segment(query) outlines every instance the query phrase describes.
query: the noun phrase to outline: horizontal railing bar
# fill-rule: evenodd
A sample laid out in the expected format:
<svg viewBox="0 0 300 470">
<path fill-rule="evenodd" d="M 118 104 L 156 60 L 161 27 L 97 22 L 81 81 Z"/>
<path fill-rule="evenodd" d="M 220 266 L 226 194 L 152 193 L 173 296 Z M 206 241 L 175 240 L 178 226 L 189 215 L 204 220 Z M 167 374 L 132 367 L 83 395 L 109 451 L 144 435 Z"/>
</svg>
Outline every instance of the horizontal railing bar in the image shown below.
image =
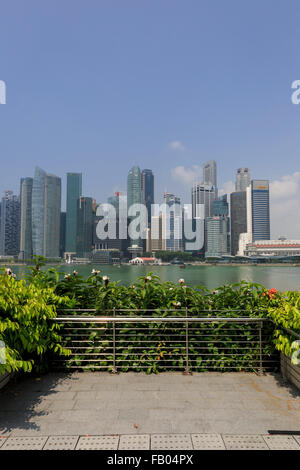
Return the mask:
<svg viewBox="0 0 300 470">
<path fill-rule="evenodd" d="M 257 317 L 232 318 L 226 317 L 205 317 L 203 318 L 191 317 L 126 317 L 79 317 L 73 316 L 75 317 L 66 317 L 68 318 L 58 317 L 52 319 L 53 321 L 76 322 L 80 321 L 86 323 L 104 323 L 109 322 L 116 323 L 120 323 L 151 322 L 149 323 L 158 322 L 186 322 L 213 323 L 232 322 L 241 323 L 256 322 L 269 321 L 269 319 L 264 319 Z"/>
</svg>

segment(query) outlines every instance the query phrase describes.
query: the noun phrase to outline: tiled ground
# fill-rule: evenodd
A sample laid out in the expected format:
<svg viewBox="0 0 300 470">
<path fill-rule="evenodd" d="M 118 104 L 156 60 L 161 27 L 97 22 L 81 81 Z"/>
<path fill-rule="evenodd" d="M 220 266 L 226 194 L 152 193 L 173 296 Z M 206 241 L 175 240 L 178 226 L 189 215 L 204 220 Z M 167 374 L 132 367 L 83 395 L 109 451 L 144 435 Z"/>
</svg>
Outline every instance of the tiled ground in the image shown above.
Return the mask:
<svg viewBox="0 0 300 470">
<path fill-rule="evenodd" d="M 232 440 L 227 440 L 226 435 L 267 435 L 269 430 L 300 431 L 300 395 L 297 390 L 283 381 L 280 375 L 267 375 L 260 377 L 254 374 L 238 373 L 199 373 L 188 377 L 178 373 L 164 373 L 157 375 L 150 375 L 130 373 L 115 375 L 101 372 L 54 373 L 39 377 L 30 377 L 16 383 L 10 382 L 0 393 L 0 436 L 11 437 L 1 447 L 7 446 L 13 437 L 35 437 L 52 436 L 44 445 L 52 445 L 57 437 L 62 436 L 66 445 L 85 445 L 84 435 L 97 436 L 96 440 L 109 435 L 145 436 L 143 442 L 149 442 L 149 435 L 161 435 L 170 434 L 187 435 L 192 441 L 194 446 L 225 444 L 232 447 L 238 444 Z M 121 447 L 131 440 L 131 445 L 147 445 L 136 441 L 132 438 L 121 437 Z M 192 434 L 200 435 L 206 434 L 204 438 L 190 437 Z M 224 435 L 221 441 L 220 436 L 210 439 L 209 435 Z M 265 447 L 266 440 L 259 439 L 261 446 Z M 260 444 L 248 439 L 248 445 Z"/>
<path fill-rule="evenodd" d="M 149 435 L 134 435 L 78 436 L 52 436 L 10 437 L 0 439 L 0 450 L 110 450 L 202 450 L 300 450 L 300 444 L 297 440 L 298 436 L 276 435 L 242 435 L 200 434 L 155 434 Z"/>
</svg>

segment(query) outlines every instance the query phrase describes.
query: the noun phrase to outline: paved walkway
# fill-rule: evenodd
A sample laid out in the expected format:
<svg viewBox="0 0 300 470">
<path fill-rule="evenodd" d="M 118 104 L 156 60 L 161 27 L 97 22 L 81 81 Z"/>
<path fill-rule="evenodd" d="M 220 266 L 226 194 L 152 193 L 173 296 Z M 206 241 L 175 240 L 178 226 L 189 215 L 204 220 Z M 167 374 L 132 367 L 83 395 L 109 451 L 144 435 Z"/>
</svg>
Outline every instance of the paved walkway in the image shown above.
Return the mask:
<svg viewBox="0 0 300 470">
<path fill-rule="evenodd" d="M 48 436 L 74 436 L 73 441 L 80 446 L 85 442 L 85 436 L 109 436 L 119 442 L 119 435 L 146 435 L 145 442 L 155 442 L 153 435 L 173 434 L 187 435 L 189 443 L 209 438 L 191 437 L 190 434 L 203 435 L 224 435 L 216 438 L 226 444 L 227 435 L 259 435 L 259 441 L 265 443 L 268 430 L 277 430 L 300 431 L 300 394 L 295 388 L 284 382 L 280 375 L 273 374 L 260 377 L 254 374 L 238 373 L 197 373 L 191 376 L 185 376 L 180 373 L 164 373 L 157 375 L 150 375 L 131 373 L 112 375 L 102 372 L 51 373 L 37 378 L 31 376 L 19 382 L 8 384 L 0 393 L 0 436 L 9 438 L 1 447 L 7 447 L 12 438 L 33 436 L 44 439 Z M 296 439 L 291 436 L 290 441 L 296 444 Z"/>
</svg>

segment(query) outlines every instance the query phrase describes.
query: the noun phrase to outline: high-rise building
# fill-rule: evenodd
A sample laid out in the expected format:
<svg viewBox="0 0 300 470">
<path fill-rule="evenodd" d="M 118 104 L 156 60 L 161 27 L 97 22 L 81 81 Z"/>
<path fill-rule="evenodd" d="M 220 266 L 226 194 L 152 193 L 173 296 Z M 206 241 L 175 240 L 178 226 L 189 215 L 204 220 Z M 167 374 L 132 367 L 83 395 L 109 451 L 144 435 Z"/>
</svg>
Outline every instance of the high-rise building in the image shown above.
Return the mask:
<svg viewBox="0 0 300 470">
<path fill-rule="evenodd" d="M 149 234 L 149 238 L 147 239 L 148 243 L 148 247 L 147 247 L 146 251 L 152 251 L 152 252 L 165 250 L 165 241 L 163 238 L 163 214 L 161 213 L 158 215 L 153 215 L 151 218 L 151 229 Z"/>
<path fill-rule="evenodd" d="M 85 197 L 81 196 L 78 200 L 77 205 L 77 237 L 76 252 L 79 257 L 84 258 L 88 258 L 91 256 L 93 245 L 93 234 L 94 222 L 93 199 L 90 197 Z"/>
<path fill-rule="evenodd" d="M 61 178 L 47 173 L 38 167 L 36 167 L 33 180 L 32 193 L 32 247 L 33 255 L 40 255 L 49 258 L 55 258 L 59 257 L 60 251 L 60 224 L 61 202 Z"/>
<path fill-rule="evenodd" d="M 165 250 L 170 251 L 183 251 L 182 221 L 182 211 L 180 203 L 180 198 L 172 194 L 165 192 L 164 195 L 164 203 L 167 207 L 167 211 L 162 215 L 163 219 L 162 228 L 163 238 L 165 241 Z"/>
<path fill-rule="evenodd" d="M 135 166 L 130 169 L 130 170 L 128 174 L 127 183 L 127 201 L 128 209 L 134 204 L 140 204 L 142 203 L 141 180 L 141 174 L 139 166 Z"/>
<path fill-rule="evenodd" d="M 249 168 L 238 168 L 236 172 L 236 179 L 235 188 L 236 192 L 246 191 L 246 189 L 250 184 L 250 172 Z"/>
<path fill-rule="evenodd" d="M 127 202 L 128 212 L 130 209 L 134 204 L 142 204 L 141 178 L 141 174 L 139 166 L 135 166 L 130 169 L 128 174 L 127 183 Z M 140 246 L 142 243 L 141 237 L 135 239 L 131 239 L 130 242 L 131 246 Z M 135 217 L 128 214 L 129 224 Z"/>
<path fill-rule="evenodd" d="M 65 247 L 66 239 L 66 212 L 61 212 L 60 219 L 60 257 L 64 258 L 64 254 L 66 251 Z"/>
<path fill-rule="evenodd" d="M 234 257 L 238 253 L 239 249 L 239 242 L 240 234 L 247 232 L 247 206 L 246 191 L 240 191 L 231 193 L 230 198 L 230 210 L 231 232 L 231 253 Z"/>
<path fill-rule="evenodd" d="M 229 206 L 227 200 L 227 194 L 223 195 L 213 201 L 213 216 L 228 216 L 229 212 Z"/>
<path fill-rule="evenodd" d="M 228 254 L 228 222 L 226 216 L 213 216 L 206 219 L 207 229 L 207 246 L 205 254 L 206 257 L 220 257 L 224 255 Z"/>
<path fill-rule="evenodd" d="M 197 217 L 204 216 L 204 218 L 213 216 L 213 203 L 216 197 L 215 187 L 210 184 L 195 183 L 192 188 L 192 211 L 193 217 Z M 201 210 L 199 215 L 199 211 L 202 205 L 204 208 L 204 214 Z"/>
<path fill-rule="evenodd" d="M 27 178 L 21 178 L 21 190 L 20 194 L 21 198 L 21 216 L 20 239 L 20 251 L 19 258 L 22 260 L 31 260 L 33 252 L 32 251 L 32 197 L 33 179 L 29 177 Z"/>
<path fill-rule="evenodd" d="M 13 191 L 7 190 L 4 194 L 1 204 L 1 216 L 0 239 L 0 255 L 19 255 L 20 239 L 20 200 L 19 196 L 13 194 Z"/>
<path fill-rule="evenodd" d="M 251 194 L 252 216 L 252 231 L 253 237 L 252 241 L 254 242 L 258 240 L 270 240 L 270 218 L 269 195 L 269 180 L 251 180 Z"/>
<path fill-rule="evenodd" d="M 77 212 L 78 200 L 82 193 L 82 173 L 67 173 L 67 191 L 66 214 L 66 252 L 70 252 L 75 253 L 76 251 L 77 221 Z"/>
<path fill-rule="evenodd" d="M 154 176 L 151 169 L 144 169 L 142 172 L 141 179 L 142 201 L 142 203 L 146 205 L 148 217 L 147 226 L 150 227 L 151 225 L 151 205 L 154 204 Z"/>
<path fill-rule="evenodd" d="M 216 163 L 213 159 L 204 164 L 203 169 L 203 183 L 205 184 L 214 186 L 216 192 L 217 184 L 217 170 Z"/>
<path fill-rule="evenodd" d="M 61 209 L 61 179 L 54 175 L 46 174 L 45 181 L 44 213 L 44 256 L 47 258 L 56 258 L 60 256 L 60 231 Z"/>
</svg>

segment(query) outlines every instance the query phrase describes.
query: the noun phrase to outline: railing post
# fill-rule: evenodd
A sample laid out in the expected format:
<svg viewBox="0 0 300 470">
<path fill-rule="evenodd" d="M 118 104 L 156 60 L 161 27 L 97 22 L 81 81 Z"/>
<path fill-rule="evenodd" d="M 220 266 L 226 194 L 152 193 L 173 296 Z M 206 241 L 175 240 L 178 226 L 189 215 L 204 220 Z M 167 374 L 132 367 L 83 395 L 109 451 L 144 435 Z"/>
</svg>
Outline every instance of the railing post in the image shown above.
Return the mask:
<svg viewBox="0 0 300 470">
<path fill-rule="evenodd" d="M 111 373 L 113 374 L 117 374 L 116 361 L 116 334 L 115 325 L 115 321 L 111 322 L 113 323 L 113 367 Z M 115 306 L 113 309 L 113 317 L 115 317 Z"/>
<path fill-rule="evenodd" d="M 262 347 L 262 331 L 263 323 L 261 320 L 259 323 L 259 347 L 260 351 L 259 366 L 259 376 L 262 376 L 263 374 L 263 364 Z"/>
<path fill-rule="evenodd" d="M 188 321 L 185 322 L 186 338 L 185 344 L 186 354 L 186 362 L 185 369 L 183 373 L 185 375 L 191 375 L 190 369 L 189 366 L 189 336 L 188 325 Z M 186 306 L 186 319 L 188 316 L 188 309 Z"/>
</svg>

